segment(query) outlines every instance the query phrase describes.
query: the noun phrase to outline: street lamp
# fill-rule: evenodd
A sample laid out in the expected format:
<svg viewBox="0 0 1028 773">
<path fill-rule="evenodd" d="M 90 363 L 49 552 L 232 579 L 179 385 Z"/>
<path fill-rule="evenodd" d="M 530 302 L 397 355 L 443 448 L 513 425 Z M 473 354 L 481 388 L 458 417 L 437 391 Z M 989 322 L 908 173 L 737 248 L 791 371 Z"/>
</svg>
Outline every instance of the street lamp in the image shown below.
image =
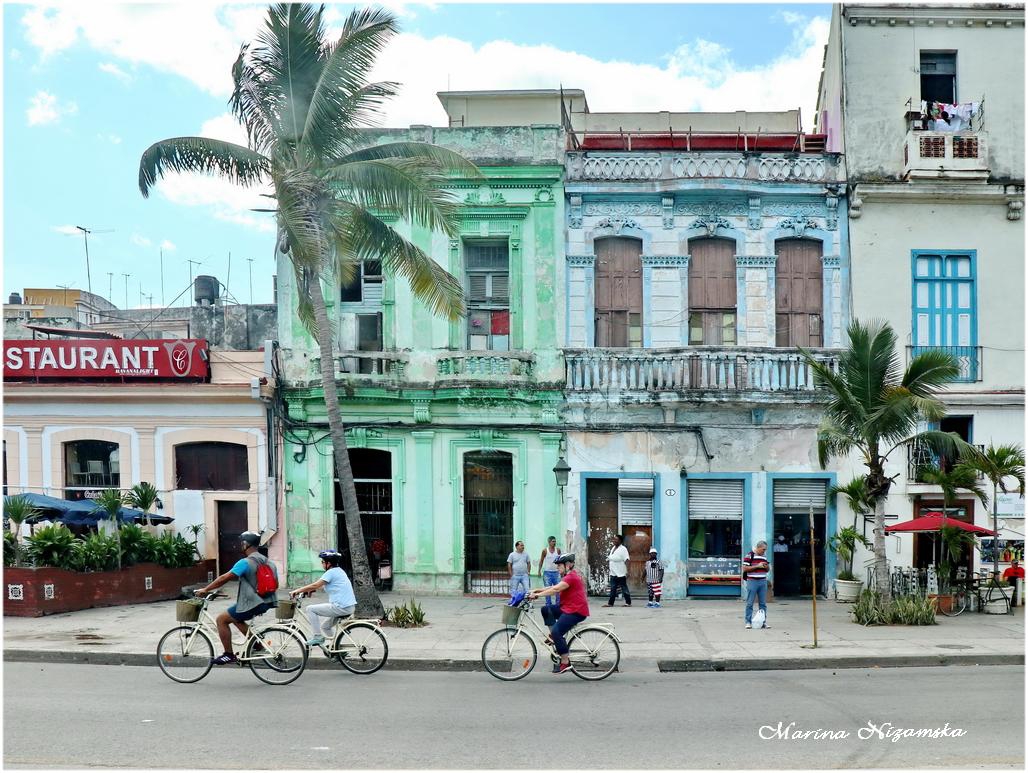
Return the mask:
<svg viewBox="0 0 1028 773">
<path fill-rule="evenodd" d="M 571 468 L 563 456 L 560 456 L 553 470 L 557 484 L 562 490 L 567 486 Z"/>
</svg>

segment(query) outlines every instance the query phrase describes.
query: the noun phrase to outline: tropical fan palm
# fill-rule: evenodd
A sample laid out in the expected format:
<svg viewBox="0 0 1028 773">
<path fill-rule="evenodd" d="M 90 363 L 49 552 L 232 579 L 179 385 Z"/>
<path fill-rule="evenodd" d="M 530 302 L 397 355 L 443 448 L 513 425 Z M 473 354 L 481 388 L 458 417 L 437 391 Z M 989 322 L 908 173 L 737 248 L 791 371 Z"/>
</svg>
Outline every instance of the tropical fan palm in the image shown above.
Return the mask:
<svg viewBox="0 0 1028 773">
<path fill-rule="evenodd" d="M 998 507 L 997 500 L 999 491 L 1009 493 L 1006 481 L 1013 478 L 1017 485 L 1016 491 L 1023 496 L 1025 492 L 1025 460 L 1023 447 L 1016 444 L 996 446 L 991 444 L 983 452 L 960 462 L 957 468 L 965 468 L 984 475 L 993 485 L 992 507 L 993 511 L 993 530 L 998 532 Z M 998 573 L 999 553 L 994 542 L 993 556 L 994 574 Z"/>
<path fill-rule="evenodd" d="M 266 22 L 255 43 L 243 46 L 232 70 L 234 87 L 229 106 L 247 131 L 248 146 L 201 137 L 179 137 L 158 142 L 145 151 L 140 161 L 139 188 L 145 197 L 161 176 L 172 171 L 215 173 L 242 185 L 270 184 L 278 235 L 277 248 L 289 257 L 296 279 L 299 318 L 319 343 L 321 376 L 361 614 L 380 615 L 383 610 L 370 574 L 335 383 L 331 328 L 320 281 L 352 281 L 364 259 L 380 260 L 387 272 L 407 279 L 415 295 L 434 311 L 455 319 L 464 312 L 460 282 L 434 262 L 426 252 L 396 232 L 386 219 L 396 218 L 455 237 L 459 232 L 456 202 L 441 186 L 453 177 L 476 178 L 479 171 L 459 154 L 422 142 L 396 142 L 369 147 L 364 128 L 376 118 L 383 101 L 397 93 L 397 83 L 371 82 L 368 75 L 377 56 L 398 29 L 393 15 L 381 10 L 353 10 L 335 43 L 327 40 L 322 8 L 306 4 L 272 4 Z"/>
<path fill-rule="evenodd" d="M 12 526 L 13 542 L 13 559 L 16 564 L 19 560 L 21 555 L 20 536 L 22 524 L 40 513 L 39 509 L 34 506 L 25 496 L 5 496 L 4 501 L 3 514 L 5 518 Z"/>
<path fill-rule="evenodd" d="M 97 510 L 105 512 L 107 516 L 113 523 L 118 546 L 118 568 L 121 568 L 120 512 L 127 500 L 126 495 L 117 489 L 105 489 L 93 500 Z"/>
<path fill-rule="evenodd" d="M 149 514 L 151 509 L 156 506 L 159 501 L 159 494 L 154 485 L 148 482 L 141 482 L 127 491 L 124 498 L 126 504 L 143 511 L 145 519 L 146 525 L 150 526 Z"/>
<path fill-rule="evenodd" d="M 891 594 L 885 551 L 885 502 L 894 479 L 885 475 L 885 466 L 890 454 L 901 446 L 914 441 L 951 458 L 974 455 L 978 452 L 955 434 L 936 431 L 916 432 L 919 421 L 939 421 L 945 414 L 945 406 L 938 398 L 939 390 L 959 376 L 958 363 L 952 355 L 940 350 L 928 351 L 915 356 L 903 370 L 898 352 L 896 333 L 885 321 L 862 322 L 854 320 L 848 327 L 849 347 L 841 354 L 837 373 L 806 350 L 800 350 L 812 369 L 816 384 L 827 389 L 828 401 L 817 435 L 819 461 L 823 469 L 834 458 L 844 458 L 853 453 L 858 454 L 868 471 L 863 478 L 875 511 L 874 550 L 878 593 L 887 599 Z"/>
</svg>

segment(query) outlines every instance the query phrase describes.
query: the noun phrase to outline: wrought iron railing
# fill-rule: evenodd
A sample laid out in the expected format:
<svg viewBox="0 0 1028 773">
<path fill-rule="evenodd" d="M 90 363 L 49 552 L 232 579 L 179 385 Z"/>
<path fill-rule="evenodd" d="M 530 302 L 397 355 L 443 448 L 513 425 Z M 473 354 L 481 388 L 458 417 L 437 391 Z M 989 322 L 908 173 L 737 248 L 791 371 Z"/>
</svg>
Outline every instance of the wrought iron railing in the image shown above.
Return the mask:
<svg viewBox="0 0 1028 773">
<path fill-rule="evenodd" d="M 907 444 L 907 477 L 909 482 L 916 483 L 924 483 L 921 473 L 926 468 L 939 468 L 946 472 L 950 472 L 957 461 L 935 453 L 925 442 L 913 442 Z M 971 444 L 980 452 L 984 452 L 984 444 Z M 979 480 L 984 478 L 980 471 L 976 476 Z"/>
<path fill-rule="evenodd" d="M 942 351 L 950 354 L 956 359 L 959 369 L 959 374 L 956 381 L 967 383 L 982 381 L 982 347 L 978 346 L 908 346 L 908 361 L 919 354 L 929 351 Z"/>
<path fill-rule="evenodd" d="M 673 392 L 699 390 L 725 390 L 771 392 L 788 391 L 813 391 L 815 386 L 812 368 L 803 356 L 794 349 L 727 347 L 692 347 L 679 349 L 565 349 L 566 367 L 566 389 L 571 392 L 620 390 L 652 392 Z M 815 358 L 837 373 L 839 353 L 833 350 L 815 350 Z"/>
</svg>

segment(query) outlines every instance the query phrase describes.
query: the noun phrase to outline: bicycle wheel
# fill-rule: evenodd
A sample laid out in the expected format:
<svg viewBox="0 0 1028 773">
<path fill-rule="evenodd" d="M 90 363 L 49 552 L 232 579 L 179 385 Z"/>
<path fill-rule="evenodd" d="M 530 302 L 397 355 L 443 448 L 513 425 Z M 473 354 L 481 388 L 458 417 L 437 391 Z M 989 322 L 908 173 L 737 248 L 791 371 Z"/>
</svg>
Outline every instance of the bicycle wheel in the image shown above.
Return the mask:
<svg viewBox="0 0 1028 773">
<path fill-rule="evenodd" d="M 163 635 L 157 646 L 157 661 L 162 672 L 172 680 L 181 683 L 195 683 L 207 675 L 211 669 L 214 655 L 214 645 L 207 633 L 197 626 L 184 625 L 173 628 Z"/>
<path fill-rule="evenodd" d="M 515 628 L 508 627 L 495 631 L 485 641 L 482 648 L 482 661 L 486 670 L 496 678 L 506 681 L 516 681 L 528 675 L 534 669 L 537 659 L 537 651 L 535 643 L 528 634 Z"/>
<path fill-rule="evenodd" d="M 374 673 L 384 666 L 388 657 L 388 644 L 384 635 L 375 625 L 365 622 L 357 622 L 346 626 L 337 636 L 334 642 L 332 655 L 348 670 L 353 673 L 366 675 Z"/>
<path fill-rule="evenodd" d="M 254 675 L 263 682 L 274 685 L 284 685 L 292 683 L 303 673 L 307 662 L 307 647 L 290 629 L 276 626 L 271 626 L 260 631 L 259 638 L 250 637 L 244 657 Z M 257 645 L 262 645 L 264 649 L 263 654 Z"/>
<path fill-rule="evenodd" d="M 605 629 L 592 627 L 581 629 L 574 634 L 569 641 L 569 659 L 573 673 L 583 679 L 590 680 L 601 680 L 607 677 L 617 669 L 621 656 L 619 644 L 613 635 Z"/>
<path fill-rule="evenodd" d="M 944 607 L 940 610 L 945 616 L 954 617 L 959 615 L 966 610 L 968 603 L 966 589 L 958 589 L 953 591 L 952 596 L 952 600 L 948 607 Z"/>
</svg>

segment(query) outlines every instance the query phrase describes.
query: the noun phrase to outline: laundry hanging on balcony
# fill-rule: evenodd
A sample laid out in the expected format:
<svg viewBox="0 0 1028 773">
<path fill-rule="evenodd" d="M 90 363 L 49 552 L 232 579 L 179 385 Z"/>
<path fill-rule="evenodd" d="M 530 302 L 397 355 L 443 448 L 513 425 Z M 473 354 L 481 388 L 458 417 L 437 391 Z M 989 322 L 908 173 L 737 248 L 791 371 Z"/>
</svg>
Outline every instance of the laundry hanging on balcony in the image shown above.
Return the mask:
<svg viewBox="0 0 1028 773">
<path fill-rule="evenodd" d="M 932 131 L 957 132 L 972 129 L 972 119 L 980 113 L 981 102 L 973 102 L 953 104 L 935 102 L 929 102 L 921 100 L 921 119 L 923 128 Z"/>
</svg>

